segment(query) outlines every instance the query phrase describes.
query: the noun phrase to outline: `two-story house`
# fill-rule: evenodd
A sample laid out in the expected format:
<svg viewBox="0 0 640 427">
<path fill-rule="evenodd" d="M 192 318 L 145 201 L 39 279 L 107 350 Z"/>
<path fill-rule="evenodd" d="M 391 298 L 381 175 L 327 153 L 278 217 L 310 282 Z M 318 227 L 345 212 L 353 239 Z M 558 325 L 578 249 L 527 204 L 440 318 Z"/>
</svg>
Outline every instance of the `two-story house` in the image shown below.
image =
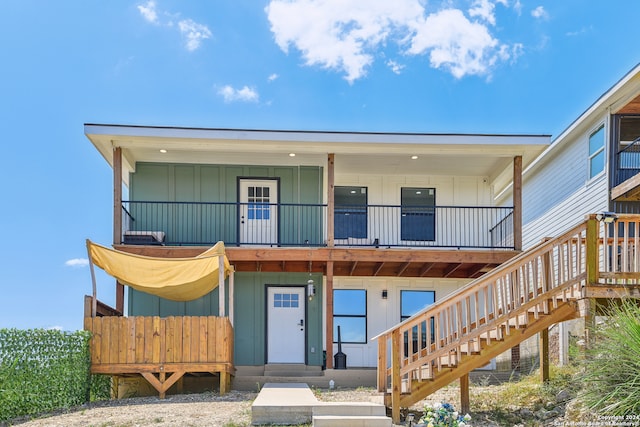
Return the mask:
<svg viewBox="0 0 640 427">
<path fill-rule="evenodd" d="M 222 240 L 226 247 L 226 254 L 235 271 L 233 296 L 226 295 L 225 304 L 233 304 L 234 363 L 239 372 L 263 373 L 266 366 L 283 364 L 332 369 L 338 341 L 338 326 L 347 368 L 374 368 L 377 364 L 377 344 L 370 339 L 521 252 L 523 232 L 522 174 L 550 144 L 549 135 L 486 135 L 252 130 L 85 124 L 85 135 L 114 170 L 113 246 L 120 251 L 160 258 L 193 257 Z M 218 289 L 194 301 L 176 302 L 129 289 L 125 309 L 125 288 L 116 284 L 116 310 L 129 316 L 207 316 L 219 314 Z M 497 198 L 509 191 L 509 203 Z"/>
</svg>

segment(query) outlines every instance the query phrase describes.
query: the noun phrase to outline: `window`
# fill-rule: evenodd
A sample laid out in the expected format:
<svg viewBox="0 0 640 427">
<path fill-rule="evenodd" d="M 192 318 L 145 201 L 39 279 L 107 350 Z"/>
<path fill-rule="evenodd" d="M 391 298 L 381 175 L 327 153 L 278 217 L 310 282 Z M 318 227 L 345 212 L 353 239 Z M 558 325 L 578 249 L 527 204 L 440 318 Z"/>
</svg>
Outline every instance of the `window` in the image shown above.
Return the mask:
<svg viewBox="0 0 640 427">
<path fill-rule="evenodd" d="M 357 343 L 365 344 L 367 339 L 367 320 L 366 297 L 366 290 L 334 290 L 333 295 L 334 299 L 333 304 L 333 342 L 338 342 L 338 326 L 340 326 L 341 338 L 342 343 Z"/>
<path fill-rule="evenodd" d="M 299 308 L 299 295 L 296 293 L 292 294 L 284 293 L 274 293 L 274 301 L 273 303 L 275 308 Z"/>
<path fill-rule="evenodd" d="M 605 147 L 604 126 L 602 126 L 589 136 L 589 179 L 594 177 L 604 170 L 605 162 Z"/>
<path fill-rule="evenodd" d="M 435 188 L 401 188 L 401 240 L 430 241 L 435 240 Z"/>
<path fill-rule="evenodd" d="M 252 186 L 248 188 L 248 208 L 247 215 L 250 220 L 270 220 L 270 187 Z"/>
<path fill-rule="evenodd" d="M 367 238 L 367 187 L 350 187 L 344 186 L 340 187 L 336 186 L 334 190 L 334 201 L 335 205 L 334 224 L 334 234 L 336 239 L 359 238 Z"/>
<path fill-rule="evenodd" d="M 435 302 L 435 291 L 401 290 L 401 321 L 403 321 L 427 307 Z"/>
<path fill-rule="evenodd" d="M 402 322 L 435 302 L 435 291 L 401 290 L 401 320 Z M 426 348 L 427 340 L 427 327 L 426 322 L 422 322 L 420 326 L 420 334 L 418 334 L 418 326 L 414 326 L 412 334 L 413 340 L 413 353 L 418 352 L 418 335 L 420 335 L 420 349 Z M 435 334 L 434 321 L 432 316 L 430 323 L 430 335 L 432 344 L 435 340 Z M 408 346 L 405 350 L 405 358 L 408 353 Z M 408 335 L 405 332 L 405 342 Z"/>
</svg>

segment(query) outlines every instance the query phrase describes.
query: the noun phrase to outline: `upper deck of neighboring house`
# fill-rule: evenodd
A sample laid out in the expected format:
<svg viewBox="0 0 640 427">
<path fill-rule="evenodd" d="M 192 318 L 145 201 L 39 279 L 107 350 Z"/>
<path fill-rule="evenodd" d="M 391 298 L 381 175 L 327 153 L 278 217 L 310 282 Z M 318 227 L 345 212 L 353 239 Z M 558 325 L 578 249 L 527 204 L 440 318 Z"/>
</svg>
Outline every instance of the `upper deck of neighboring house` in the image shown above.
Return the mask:
<svg viewBox="0 0 640 427">
<path fill-rule="evenodd" d="M 191 256 L 222 239 L 237 271 L 311 271 L 327 273 L 327 262 L 331 262 L 334 275 L 434 277 L 476 277 L 508 259 L 521 248 L 521 202 L 517 193 L 509 206 L 496 206 L 493 196 L 513 182 L 519 182 L 521 172 L 550 144 L 549 135 L 494 135 L 248 130 L 85 124 L 85 134 L 114 170 L 114 245 L 122 250 L 156 256 Z M 128 199 L 123 198 L 123 188 L 128 187 Z"/>
</svg>

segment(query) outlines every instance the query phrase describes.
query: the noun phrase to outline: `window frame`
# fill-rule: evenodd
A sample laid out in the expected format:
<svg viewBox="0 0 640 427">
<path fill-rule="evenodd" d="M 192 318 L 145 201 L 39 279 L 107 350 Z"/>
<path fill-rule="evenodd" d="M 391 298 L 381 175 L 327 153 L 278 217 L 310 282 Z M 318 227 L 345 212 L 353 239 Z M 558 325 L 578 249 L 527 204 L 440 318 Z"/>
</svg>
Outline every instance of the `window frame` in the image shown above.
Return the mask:
<svg viewBox="0 0 640 427">
<path fill-rule="evenodd" d="M 437 192 L 435 187 L 400 187 L 400 239 L 403 241 L 415 241 L 432 242 L 436 241 L 436 200 Z M 405 197 L 405 192 L 422 191 L 433 194 L 428 196 L 433 198 L 433 205 L 427 205 L 407 204 Z M 426 234 L 415 234 L 417 230 L 423 230 L 418 232 Z"/>
<path fill-rule="evenodd" d="M 334 186 L 334 238 L 341 240 L 351 238 L 355 238 L 366 239 L 368 235 L 368 187 L 364 186 L 354 186 L 344 185 L 344 186 Z M 335 200 L 335 189 L 355 191 L 364 189 L 364 204 L 341 204 Z M 354 214 L 354 218 L 361 216 L 365 217 L 363 225 L 356 220 L 352 220 L 353 224 L 346 226 L 347 219 L 346 217 Z M 345 217 L 342 222 L 340 220 L 341 216 Z"/>
<path fill-rule="evenodd" d="M 599 124 L 590 131 L 587 139 L 588 157 L 588 180 L 592 180 L 600 175 L 605 171 L 607 162 L 606 155 L 606 131 L 604 122 Z M 592 138 L 597 134 L 602 131 L 602 139 L 601 144 L 592 154 L 591 150 L 592 146 L 591 145 Z M 593 161 L 600 155 L 602 155 L 603 161 L 601 169 L 594 173 L 593 168 Z"/>
<path fill-rule="evenodd" d="M 367 344 L 368 336 L 368 308 L 367 289 L 333 289 L 333 323 L 332 340 L 335 345 L 337 342 L 337 330 L 338 322 L 335 320 L 340 318 L 355 319 L 364 319 L 364 337 L 363 341 L 344 341 L 344 331 L 341 331 L 341 340 L 342 344 Z M 336 292 L 344 292 L 342 291 L 355 292 L 364 292 L 364 314 L 336 313 L 335 307 L 336 297 Z"/>
</svg>

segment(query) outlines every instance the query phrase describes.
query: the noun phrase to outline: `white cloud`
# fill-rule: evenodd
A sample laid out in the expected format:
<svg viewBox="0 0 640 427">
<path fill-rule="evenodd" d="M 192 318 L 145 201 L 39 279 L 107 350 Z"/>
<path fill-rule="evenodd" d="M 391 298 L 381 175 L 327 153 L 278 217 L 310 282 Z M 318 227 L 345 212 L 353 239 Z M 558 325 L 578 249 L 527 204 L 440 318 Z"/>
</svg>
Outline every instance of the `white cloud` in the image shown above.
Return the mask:
<svg viewBox="0 0 640 427">
<path fill-rule="evenodd" d="M 403 68 L 404 70 L 405 66 L 393 60 L 388 60 L 386 64 L 391 70 L 393 72 L 396 74 L 400 74 Z"/>
<path fill-rule="evenodd" d="M 549 16 L 547 12 L 544 8 L 543 6 L 539 6 L 534 9 L 533 9 L 531 13 L 532 17 L 539 19 L 543 19 L 545 20 L 549 18 Z"/>
<path fill-rule="evenodd" d="M 496 24 L 494 12 L 495 4 L 488 0 L 475 0 L 472 7 L 468 12 L 470 17 L 477 17 L 481 19 L 486 21 L 492 25 Z"/>
<path fill-rule="evenodd" d="M 271 82 L 272 82 L 279 78 L 279 75 L 275 73 L 272 74 L 268 76 L 268 81 Z"/>
<path fill-rule="evenodd" d="M 522 11 L 522 5 L 520 1 L 521 0 L 516 0 L 514 3 L 513 8 L 519 17 L 521 15 Z"/>
<path fill-rule="evenodd" d="M 457 78 L 475 74 L 489 74 L 497 62 L 513 58 L 511 46 L 505 44 L 493 37 L 489 29 L 497 22 L 494 14 L 495 4 L 507 5 L 507 0 L 474 0 L 467 17 L 462 10 L 450 8 L 427 14 L 424 0 L 272 0 L 265 9 L 277 44 L 287 54 L 292 47 L 300 52 L 306 64 L 344 73 L 344 78 L 350 83 L 365 76 L 368 68 L 375 60 L 379 50 L 387 48 L 388 42 L 393 41 L 397 43 L 400 53 L 412 55 L 429 55 L 431 67 L 447 70 Z"/>
<path fill-rule="evenodd" d="M 193 51 L 199 48 L 202 41 L 211 37 L 213 35 L 207 26 L 197 23 L 190 19 L 189 19 L 179 21 L 178 26 L 180 31 L 185 38 L 186 36 L 186 47 L 188 51 Z"/>
<path fill-rule="evenodd" d="M 71 267 L 84 267 L 89 265 L 89 260 L 84 258 L 76 258 L 74 259 L 70 259 L 65 262 L 65 265 Z"/>
<path fill-rule="evenodd" d="M 218 94 L 222 96 L 226 102 L 242 101 L 247 102 L 259 102 L 259 95 L 256 90 L 245 85 L 240 89 L 236 89 L 229 85 L 225 85 L 219 91 L 218 89 Z"/>
<path fill-rule="evenodd" d="M 158 16 L 156 10 L 156 2 L 153 0 L 148 0 L 147 3 L 136 6 L 143 17 L 143 18 L 149 22 L 157 24 L 158 22 Z"/>
<path fill-rule="evenodd" d="M 417 0 L 292 0 L 272 0 L 266 10 L 277 45 L 287 53 L 291 45 L 300 51 L 307 65 L 316 65 L 329 69 L 341 71 L 346 74 L 345 79 L 351 83 L 366 74 L 365 69 L 373 62 L 375 49 L 385 42 L 398 27 L 415 26 L 422 16 L 423 8 Z"/>
<path fill-rule="evenodd" d="M 429 15 L 412 40 L 408 53 L 415 54 L 429 54 L 431 66 L 435 68 L 448 70 L 455 78 L 461 78 L 467 75 L 477 75 L 488 74 L 497 60 L 505 60 L 509 58 L 508 47 L 502 45 L 489 33 L 488 28 L 480 23 L 469 21 L 459 9 L 446 9 Z"/>
<path fill-rule="evenodd" d="M 181 19 L 176 26 L 173 20 L 181 14 L 162 12 L 164 19 L 160 20 L 155 0 L 150 0 L 146 3 L 137 6 L 140 13 L 146 21 L 168 28 L 177 28 L 186 41 L 185 46 L 188 51 L 193 51 L 198 49 L 201 45 L 202 41 L 212 37 L 212 32 L 207 26 L 196 22 L 191 19 Z"/>
</svg>

